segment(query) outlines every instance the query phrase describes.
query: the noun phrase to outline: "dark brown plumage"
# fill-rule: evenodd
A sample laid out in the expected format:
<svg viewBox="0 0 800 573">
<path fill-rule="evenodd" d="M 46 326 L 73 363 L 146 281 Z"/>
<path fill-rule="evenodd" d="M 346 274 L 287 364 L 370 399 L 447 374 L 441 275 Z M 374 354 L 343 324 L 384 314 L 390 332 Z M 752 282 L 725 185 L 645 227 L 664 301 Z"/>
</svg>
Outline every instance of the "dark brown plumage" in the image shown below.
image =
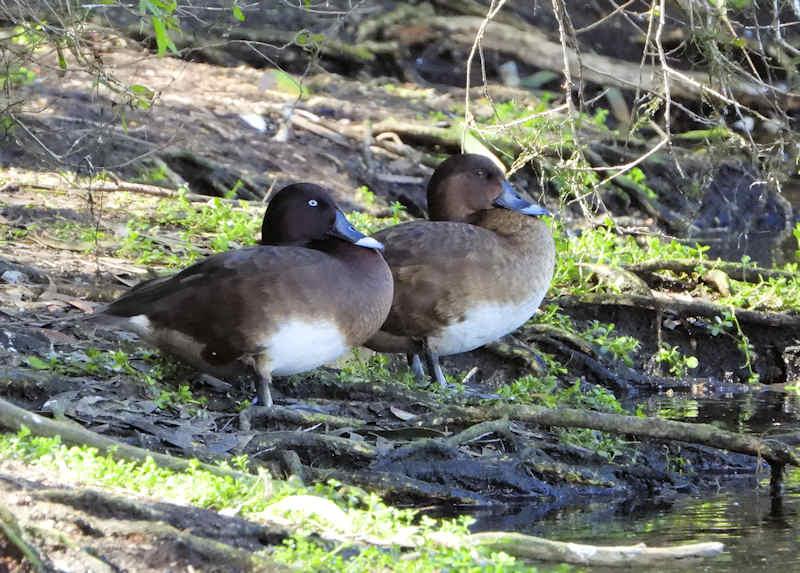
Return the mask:
<svg viewBox="0 0 800 573">
<path fill-rule="evenodd" d="M 446 160 L 434 173 L 428 187 L 430 221 L 414 221 L 380 231 L 374 237 L 386 245 L 385 256 L 395 279 L 395 293 L 390 313 L 381 330 L 365 344 L 374 350 L 386 352 L 426 353 L 431 373 L 443 382 L 437 356 L 464 352 L 485 344 L 516 329 L 529 319 L 541 302 L 553 276 L 555 250 L 552 235 L 546 223 L 536 216 L 546 214 L 545 210 L 522 199 L 515 193 L 496 166 L 489 159 L 475 155 L 458 155 Z"/>
<path fill-rule="evenodd" d="M 286 375 L 311 369 L 338 357 L 350 347 L 363 343 L 385 320 L 392 298 L 392 277 L 378 249 L 381 244 L 356 232 L 322 188 L 311 184 L 295 184 L 281 190 L 269 204 L 262 229 L 264 245 L 214 255 L 170 277 L 153 280 L 132 289 L 102 312 L 120 319 L 122 325 L 140 334 L 144 339 L 207 372 L 223 378 L 236 378 L 254 371 L 259 377 L 259 402 L 271 405 L 268 383 L 272 374 Z"/>
</svg>

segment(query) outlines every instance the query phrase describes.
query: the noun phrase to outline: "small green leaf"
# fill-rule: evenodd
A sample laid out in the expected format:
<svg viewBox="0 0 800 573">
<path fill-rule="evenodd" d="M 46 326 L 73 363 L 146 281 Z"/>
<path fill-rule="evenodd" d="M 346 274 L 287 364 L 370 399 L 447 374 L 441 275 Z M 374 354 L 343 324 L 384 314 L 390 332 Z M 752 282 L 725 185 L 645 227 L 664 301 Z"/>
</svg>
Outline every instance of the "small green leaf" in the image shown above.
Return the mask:
<svg viewBox="0 0 800 573">
<path fill-rule="evenodd" d="M 467 130 L 464 134 L 463 142 L 464 152 L 478 154 L 488 158 L 504 173 L 506 172 L 506 168 L 502 161 L 479 139 L 474 134 L 471 130 Z"/>
<path fill-rule="evenodd" d="M 129 87 L 130 92 L 134 95 L 136 106 L 143 110 L 147 110 L 151 107 L 156 94 L 149 87 L 139 84 L 134 84 Z"/>
<path fill-rule="evenodd" d="M 152 24 L 157 46 L 157 51 L 158 55 L 164 55 L 168 50 L 174 53 L 177 53 L 177 49 L 167 31 L 167 25 L 163 19 L 154 15 L 151 18 Z"/>
<path fill-rule="evenodd" d="M 297 32 L 294 38 L 294 42 L 297 46 L 302 47 L 306 46 L 310 40 L 310 33 L 306 30 L 301 30 Z"/>
<path fill-rule="evenodd" d="M 236 4 L 235 3 L 232 7 L 232 12 L 233 16 L 236 20 L 240 22 L 244 22 L 245 20 L 245 15 L 241 8 Z"/>
<path fill-rule="evenodd" d="M 273 70 L 272 73 L 276 86 L 277 90 L 301 97 L 306 97 L 308 94 L 308 89 L 294 78 L 293 76 L 281 70 Z"/>
<path fill-rule="evenodd" d="M 28 356 L 26 359 L 27 365 L 36 370 L 49 370 L 51 367 L 49 363 L 36 356 Z"/>
<path fill-rule="evenodd" d="M 685 358 L 685 365 L 690 369 L 694 369 L 698 367 L 699 363 L 698 359 L 694 356 L 689 356 Z"/>
</svg>

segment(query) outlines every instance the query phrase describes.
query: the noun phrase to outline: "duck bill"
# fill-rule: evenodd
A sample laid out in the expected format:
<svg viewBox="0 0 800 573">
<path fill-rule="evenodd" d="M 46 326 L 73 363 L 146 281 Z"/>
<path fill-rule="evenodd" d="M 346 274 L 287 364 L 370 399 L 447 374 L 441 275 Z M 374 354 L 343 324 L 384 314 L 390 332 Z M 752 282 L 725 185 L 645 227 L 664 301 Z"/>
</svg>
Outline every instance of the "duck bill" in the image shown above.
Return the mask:
<svg viewBox="0 0 800 573">
<path fill-rule="evenodd" d="M 349 221 L 342 212 L 337 210 L 334 224 L 329 234 L 336 237 L 354 244 L 361 247 L 379 250 L 384 250 L 384 245 L 378 241 L 359 232 Z"/>
<path fill-rule="evenodd" d="M 526 215 L 535 216 L 543 216 L 550 215 L 550 212 L 545 208 L 522 198 L 508 181 L 504 179 L 502 183 L 502 191 L 500 195 L 494 202 L 496 206 L 515 211 Z"/>
</svg>

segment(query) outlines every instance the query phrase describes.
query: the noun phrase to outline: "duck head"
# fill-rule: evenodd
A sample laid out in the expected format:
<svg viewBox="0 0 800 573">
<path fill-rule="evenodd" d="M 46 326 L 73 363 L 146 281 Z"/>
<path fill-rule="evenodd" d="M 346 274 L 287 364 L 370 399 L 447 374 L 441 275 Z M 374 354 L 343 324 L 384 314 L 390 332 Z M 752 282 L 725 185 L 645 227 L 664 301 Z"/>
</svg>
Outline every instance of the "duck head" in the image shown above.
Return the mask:
<svg viewBox="0 0 800 573">
<path fill-rule="evenodd" d="M 261 231 L 261 245 L 288 245 L 307 246 L 315 242 L 337 239 L 349 242 L 358 246 L 382 251 L 383 244 L 372 238 L 368 237 L 356 230 L 323 187 L 309 183 L 297 183 L 285 187 L 276 193 L 269 204 L 263 220 Z"/>
<path fill-rule="evenodd" d="M 515 211 L 530 216 L 550 215 L 546 209 L 521 197 L 493 161 L 483 156 L 475 154 L 461 154 L 452 156 L 439 165 L 430 179 L 427 189 L 429 220 L 465 222 L 469 223 L 477 219 L 481 212 L 498 207 Z"/>
</svg>

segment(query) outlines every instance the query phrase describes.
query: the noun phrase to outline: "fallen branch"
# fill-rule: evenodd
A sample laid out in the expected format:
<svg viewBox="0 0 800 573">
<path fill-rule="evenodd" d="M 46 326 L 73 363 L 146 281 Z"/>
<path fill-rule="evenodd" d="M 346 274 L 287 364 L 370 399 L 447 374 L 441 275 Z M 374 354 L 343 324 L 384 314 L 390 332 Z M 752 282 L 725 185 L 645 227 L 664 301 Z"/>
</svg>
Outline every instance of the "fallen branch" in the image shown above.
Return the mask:
<svg viewBox="0 0 800 573">
<path fill-rule="evenodd" d="M 689 544 L 672 547 L 649 547 L 642 543 L 628 546 L 598 546 L 556 541 L 512 532 L 483 532 L 469 536 L 469 541 L 495 551 L 502 551 L 516 557 L 525 559 L 566 563 L 591 566 L 634 566 L 639 567 L 655 565 L 673 561 L 713 557 L 723 552 L 724 544 L 717 542 L 710 542 Z"/>
<path fill-rule="evenodd" d="M 213 198 L 211 196 L 192 193 L 182 193 L 178 191 L 153 185 L 120 181 L 115 182 L 102 180 L 67 180 L 55 174 L 33 174 L 13 170 L 7 174 L 12 179 L 14 186 L 48 190 L 79 192 L 127 192 L 165 198 L 177 198 L 183 195 L 189 202 L 207 202 Z"/>
<path fill-rule="evenodd" d="M 560 73 L 564 71 L 565 58 L 570 74 L 582 76 L 583 80 L 602 85 L 611 85 L 630 90 L 641 89 L 653 93 L 663 92 L 664 72 L 661 66 L 639 64 L 588 52 L 581 52 L 580 59 L 574 49 L 563 50 L 562 45 L 548 39 L 545 33 L 533 26 L 518 20 L 511 25 L 495 21 L 488 26 L 482 39 L 482 48 L 512 55 L 521 61 L 538 68 L 546 69 Z M 667 68 L 671 96 L 694 100 L 705 94 L 710 95 L 727 103 L 731 103 L 730 99 L 708 84 L 708 72 L 679 71 Z M 449 39 L 466 46 L 471 46 L 484 18 L 469 16 L 442 16 L 424 20 L 425 24 L 446 35 Z M 732 95 L 742 103 L 763 104 L 766 89 L 785 99 L 788 105 L 796 105 L 798 98 L 792 93 L 768 86 L 766 88 L 747 81 L 729 79 L 726 87 Z"/>
</svg>

